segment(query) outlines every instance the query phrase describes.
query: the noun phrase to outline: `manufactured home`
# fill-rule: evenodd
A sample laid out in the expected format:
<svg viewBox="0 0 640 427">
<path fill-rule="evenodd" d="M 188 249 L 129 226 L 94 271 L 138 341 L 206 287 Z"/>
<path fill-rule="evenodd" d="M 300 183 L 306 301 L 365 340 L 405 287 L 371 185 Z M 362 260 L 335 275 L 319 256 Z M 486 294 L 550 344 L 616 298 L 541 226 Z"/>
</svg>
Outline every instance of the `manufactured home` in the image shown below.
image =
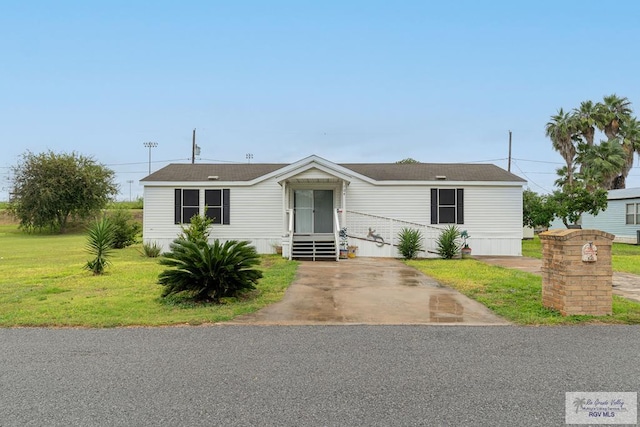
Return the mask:
<svg viewBox="0 0 640 427">
<path fill-rule="evenodd" d="M 638 237 L 640 230 L 640 188 L 628 188 L 624 189 L 609 190 L 607 196 L 608 202 L 606 210 L 602 211 L 595 216 L 588 214 L 583 214 L 579 222 L 582 228 L 587 229 L 595 229 L 607 232 L 616 236 L 614 241 L 624 243 L 640 244 Z M 554 220 L 550 228 L 565 228 L 560 220 Z"/>
<path fill-rule="evenodd" d="M 398 234 L 404 227 L 422 231 L 425 251 L 420 256 L 433 256 L 436 249 L 435 241 L 443 228 L 453 224 L 470 235 L 468 241 L 474 255 L 521 255 L 523 179 L 492 164 L 378 163 L 360 163 L 338 164 L 314 155 L 290 164 L 171 164 L 149 175 L 141 181 L 144 187 L 143 239 L 145 243 L 158 243 L 165 251 L 194 214 L 204 214 L 213 220 L 211 237 L 223 240 L 250 240 L 259 253 L 273 253 L 280 247 L 284 257 L 303 259 L 338 259 L 339 247 L 347 245 L 357 251 L 358 256 L 377 257 L 397 257 Z"/>
</svg>

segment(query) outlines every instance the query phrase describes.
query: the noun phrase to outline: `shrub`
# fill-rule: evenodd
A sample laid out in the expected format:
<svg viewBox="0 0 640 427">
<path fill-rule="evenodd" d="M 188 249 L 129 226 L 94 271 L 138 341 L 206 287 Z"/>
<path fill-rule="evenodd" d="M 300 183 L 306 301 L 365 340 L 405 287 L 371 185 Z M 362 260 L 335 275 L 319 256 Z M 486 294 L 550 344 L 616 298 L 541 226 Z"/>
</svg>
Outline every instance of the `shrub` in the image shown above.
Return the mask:
<svg viewBox="0 0 640 427">
<path fill-rule="evenodd" d="M 422 233 L 418 230 L 408 228 L 404 227 L 406 228 L 402 228 L 398 235 L 399 242 L 398 245 L 398 249 L 402 256 L 406 259 L 411 259 L 416 258 L 419 252 L 423 250 L 422 241 Z"/>
<path fill-rule="evenodd" d="M 178 240 L 185 240 L 193 242 L 203 241 L 207 242 L 210 235 L 210 227 L 213 220 L 203 215 L 195 215 L 191 217 L 189 226 L 183 226 L 181 234 L 178 236 Z"/>
<path fill-rule="evenodd" d="M 460 245 L 458 241 L 460 237 L 460 231 L 455 225 L 451 225 L 442 230 L 436 241 L 437 252 L 442 258 L 447 259 L 451 259 L 459 253 L 460 249 Z"/>
<path fill-rule="evenodd" d="M 113 247 L 119 249 L 124 248 L 136 243 L 138 233 L 141 231 L 141 224 L 135 221 L 130 211 L 126 208 L 118 207 L 109 213 L 108 217 L 114 229 L 114 234 Z"/>
<path fill-rule="evenodd" d="M 159 245 L 155 242 L 151 243 L 145 243 L 142 245 L 143 251 L 142 251 L 144 256 L 152 258 L 155 258 L 159 256 L 161 252 L 161 246 Z"/>
<path fill-rule="evenodd" d="M 217 238 L 212 245 L 203 240 L 197 241 L 191 241 L 183 239 L 176 239 L 171 245 L 171 251 L 163 256 L 159 264 L 172 267 L 162 272 L 159 277 L 159 284 L 165 286 L 163 297 L 183 293 L 197 301 L 212 301 L 219 304 L 221 297 L 234 296 L 241 290 L 254 289 L 257 282 L 262 276 L 262 272 L 254 267 L 260 263 L 260 258 L 255 249 L 246 241 L 239 241 L 231 240 L 221 244 Z"/>
<path fill-rule="evenodd" d="M 114 231 L 113 225 L 108 218 L 104 217 L 96 222 L 88 229 L 88 236 L 87 249 L 90 254 L 94 255 L 94 259 L 87 262 L 85 268 L 91 271 L 96 275 L 102 274 L 105 268 L 109 263 L 108 258 L 113 247 Z"/>
</svg>

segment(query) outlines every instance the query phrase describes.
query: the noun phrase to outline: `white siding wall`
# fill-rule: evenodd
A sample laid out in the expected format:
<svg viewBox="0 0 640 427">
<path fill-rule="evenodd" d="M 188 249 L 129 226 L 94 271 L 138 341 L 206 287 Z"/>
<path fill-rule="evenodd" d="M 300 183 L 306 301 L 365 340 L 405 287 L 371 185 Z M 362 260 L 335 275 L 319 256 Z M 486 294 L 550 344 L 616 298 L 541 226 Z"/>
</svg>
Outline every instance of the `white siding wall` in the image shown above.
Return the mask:
<svg viewBox="0 0 640 427">
<path fill-rule="evenodd" d="M 204 188 L 230 188 L 230 225 L 213 225 L 212 238 L 250 240 L 260 253 L 274 253 L 272 245 L 281 242 L 283 233 L 282 187 L 272 178 L 253 186 L 233 186 L 222 183 L 185 186 L 154 187 L 147 184 L 144 190 L 144 243 L 157 242 L 166 250 L 171 242 L 181 231 L 180 225 L 174 224 L 174 188 L 201 188 L 200 207 L 204 212 Z M 468 231 L 470 236 L 469 243 L 475 255 L 520 255 L 522 234 L 522 186 L 457 186 L 452 188 L 464 188 L 464 214 L 465 224 L 458 226 Z M 346 209 L 358 212 L 422 224 L 430 225 L 430 185 L 410 185 L 377 186 L 354 178 L 348 187 Z M 289 192 L 296 188 L 334 190 L 334 208 L 341 208 L 341 181 L 335 182 L 293 183 L 288 187 Z M 325 179 L 329 177 L 323 172 L 313 169 L 304 173 L 305 179 Z M 374 256 L 395 256 L 391 252 L 377 254 L 375 247 L 362 247 L 361 255 Z M 294 197 L 289 196 L 291 204 Z M 447 188 L 444 184 L 438 188 Z"/>
<path fill-rule="evenodd" d="M 211 237 L 223 240 L 235 239 L 242 240 L 250 240 L 260 253 L 269 253 L 274 251 L 272 245 L 281 242 L 283 218 L 282 205 L 282 188 L 273 180 L 268 180 L 254 186 L 246 187 L 235 187 L 227 185 L 205 186 L 150 187 L 146 186 L 144 190 L 144 227 L 143 231 L 144 243 L 157 242 L 166 250 L 171 242 L 181 231 L 181 226 L 174 223 L 174 188 L 197 188 L 201 190 L 200 199 L 200 212 L 204 213 L 204 188 L 230 188 L 230 225 L 213 225 Z"/>
<path fill-rule="evenodd" d="M 462 230 L 467 230 L 470 236 L 469 243 L 475 255 L 504 255 L 517 256 L 521 255 L 521 242 L 523 234 L 522 223 L 522 186 L 457 186 L 451 188 L 464 188 L 464 223 L 457 226 Z M 347 191 L 347 210 L 393 218 L 406 221 L 430 225 L 430 186 L 406 186 L 402 185 L 392 186 L 374 186 L 363 181 L 353 181 Z M 444 185 L 437 188 L 448 188 Z M 442 228 L 447 225 L 436 225 Z"/>
</svg>

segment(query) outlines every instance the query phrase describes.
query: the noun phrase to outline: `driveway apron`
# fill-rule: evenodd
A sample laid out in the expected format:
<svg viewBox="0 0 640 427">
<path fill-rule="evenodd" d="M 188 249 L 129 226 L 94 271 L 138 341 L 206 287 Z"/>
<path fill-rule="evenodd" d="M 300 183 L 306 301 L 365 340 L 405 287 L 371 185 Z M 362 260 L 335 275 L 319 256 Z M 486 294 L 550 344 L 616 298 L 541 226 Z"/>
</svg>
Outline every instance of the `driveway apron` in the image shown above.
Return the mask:
<svg viewBox="0 0 640 427">
<path fill-rule="evenodd" d="M 395 259 L 358 257 L 337 262 L 318 262 L 304 261 L 300 263 L 296 278 L 287 291 L 283 300 L 252 314 L 238 317 L 229 323 L 239 324 L 288 325 L 332 324 L 371 324 L 376 325 L 399 324 L 435 324 L 504 325 L 509 323 L 492 313 L 484 306 L 449 288 L 444 287 L 434 280 Z"/>
</svg>

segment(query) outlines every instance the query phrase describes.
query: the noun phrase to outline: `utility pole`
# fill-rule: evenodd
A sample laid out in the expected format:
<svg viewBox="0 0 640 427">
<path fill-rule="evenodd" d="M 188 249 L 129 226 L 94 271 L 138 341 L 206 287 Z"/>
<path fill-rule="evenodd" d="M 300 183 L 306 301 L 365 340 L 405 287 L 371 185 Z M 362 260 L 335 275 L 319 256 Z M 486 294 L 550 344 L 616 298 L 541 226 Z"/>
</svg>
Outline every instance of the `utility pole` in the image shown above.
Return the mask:
<svg viewBox="0 0 640 427">
<path fill-rule="evenodd" d="M 192 137 L 192 164 L 196 163 L 195 162 L 196 143 L 196 130 L 194 127 Z"/>
<path fill-rule="evenodd" d="M 511 172 L 511 163 L 512 145 L 512 133 L 510 129 L 509 132 L 509 143 L 508 162 L 508 172 Z"/>
<path fill-rule="evenodd" d="M 149 176 L 151 173 L 151 149 L 157 147 L 158 145 L 158 143 L 154 142 L 144 142 L 143 145 L 149 149 Z"/>
<path fill-rule="evenodd" d="M 134 181 L 132 180 L 128 180 L 126 181 L 129 185 L 129 200 L 131 203 L 132 199 L 132 195 L 131 186 Z"/>
</svg>

